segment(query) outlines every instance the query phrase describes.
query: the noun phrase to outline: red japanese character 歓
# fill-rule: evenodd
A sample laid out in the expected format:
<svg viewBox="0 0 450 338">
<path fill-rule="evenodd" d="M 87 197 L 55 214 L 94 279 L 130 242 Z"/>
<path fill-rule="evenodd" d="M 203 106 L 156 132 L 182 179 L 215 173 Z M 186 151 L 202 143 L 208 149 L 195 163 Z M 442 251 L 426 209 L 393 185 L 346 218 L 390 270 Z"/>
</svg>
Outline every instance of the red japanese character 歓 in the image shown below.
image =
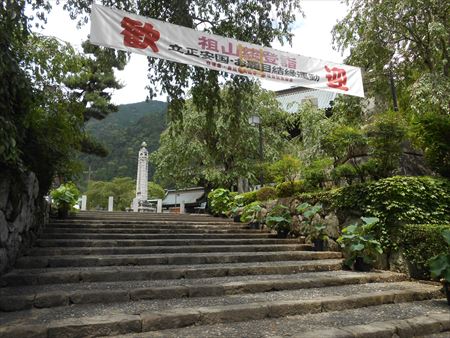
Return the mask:
<svg viewBox="0 0 450 338">
<path fill-rule="evenodd" d="M 156 44 L 160 37 L 160 32 L 154 29 L 153 25 L 146 23 L 144 24 L 138 20 L 134 20 L 128 17 L 124 17 L 121 22 L 121 26 L 125 29 L 120 33 L 124 35 L 124 45 L 130 47 L 142 49 L 149 47 L 151 48 L 153 52 L 157 53 L 159 50 Z"/>
<path fill-rule="evenodd" d="M 345 69 L 334 67 L 330 69 L 328 66 L 325 66 L 325 69 L 328 74 L 326 76 L 328 83 L 327 82 L 328 87 L 342 90 L 347 91 L 350 89 L 346 86 L 347 82 L 347 78 Z"/>
</svg>

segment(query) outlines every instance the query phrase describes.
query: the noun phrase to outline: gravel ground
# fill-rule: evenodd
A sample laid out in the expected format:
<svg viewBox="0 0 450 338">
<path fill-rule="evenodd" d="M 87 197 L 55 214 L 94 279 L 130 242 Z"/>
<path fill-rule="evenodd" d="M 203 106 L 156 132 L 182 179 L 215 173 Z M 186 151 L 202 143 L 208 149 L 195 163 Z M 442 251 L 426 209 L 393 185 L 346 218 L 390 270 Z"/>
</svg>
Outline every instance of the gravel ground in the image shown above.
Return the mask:
<svg viewBox="0 0 450 338">
<path fill-rule="evenodd" d="M 232 282 L 260 281 L 277 280 L 283 279 L 284 280 L 291 279 L 299 280 L 329 277 L 336 277 L 334 278 L 353 276 L 377 275 L 390 276 L 397 276 L 397 274 L 383 271 L 366 273 L 349 271 L 333 271 L 332 274 L 328 271 L 322 272 L 309 272 L 287 275 L 257 275 L 235 276 L 193 279 L 152 280 L 138 281 L 110 282 L 84 283 L 62 284 L 52 284 L 17 287 L 10 287 L 0 288 L 0 295 L 18 295 L 39 293 L 43 292 L 60 291 L 67 292 L 79 290 L 118 290 L 143 288 L 152 287 L 179 286 L 202 285 L 220 284 Z"/>
<path fill-rule="evenodd" d="M 367 324 L 372 322 L 411 318 L 437 312 L 442 313 L 448 312 L 450 317 L 450 311 L 448 306 L 443 299 L 410 303 L 392 304 L 348 310 L 288 317 L 276 319 L 270 319 L 201 326 L 193 326 L 181 329 L 168 330 L 139 334 L 120 336 L 124 338 L 145 338 L 149 337 L 180 338 L 211 338 L 216 337 L 239 338 L 258 338 L 293 337 L 300 338 L 303 332 L 355 325 Z M 450 332 L 429 336 L 427 337 L 439 338 L 450 337 Z"/>
<path fill-rule="evenodd" d="M 119 314 L 139 314 L 146 311 L 160 311 L 178 308 L 185 308 L 207 306 L 229 305 L 289 300 L 305 300 L 316 299 L 320 297 L 333 296 L 349 296 L 364 293 L 371 293 L 380 291 L 399 290 L 405 290 L 414 287 L 415 283 L 407 282 L 398 282 L 394 283 L 376 283 L 340 286 L 316 288 L 287 291 L 232 295 L 223 297 L 181 298 L 162 300 L 150 300 L 122 303 L 74 305 L 63 307 L 35 310 L 37 309 L 7 313 L 0 313 L 0 324 L 4 324 L 19 321 L 21 324 L 26 317 L 26 324 L 44 324 L 54 320 L 59 320 L 69 318 L 75 318 Z"/>
</svg>

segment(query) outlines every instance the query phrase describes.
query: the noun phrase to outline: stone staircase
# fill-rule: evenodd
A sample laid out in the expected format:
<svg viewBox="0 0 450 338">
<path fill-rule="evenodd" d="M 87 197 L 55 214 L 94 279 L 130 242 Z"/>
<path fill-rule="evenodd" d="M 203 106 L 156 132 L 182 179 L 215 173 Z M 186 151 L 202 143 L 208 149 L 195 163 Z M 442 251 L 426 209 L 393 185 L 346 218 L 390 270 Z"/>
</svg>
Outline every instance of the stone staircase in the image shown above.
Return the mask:
<svg viewBox="0 0 450 338">
<path fill-rule="evenodd" d="M 52 221 L 44 230 L 35 248 L 17 261 L 16 268 L 0 278 L 0 337 L 89 337 L 106 336 L 139 337 L 382 337 L 447 336 L 450 332 L 450 312 L 439 286 L 408 281 L 404 275 L 379 271 L 367 273 L 343 271 L 341 254 L 336 252 L 315 252 L 301 239 L 280 239 L 264 231 L 247 229 L 243 224 L 203 215 L 190 215 L 81 212 L 75 218 Z"/>
</svg>

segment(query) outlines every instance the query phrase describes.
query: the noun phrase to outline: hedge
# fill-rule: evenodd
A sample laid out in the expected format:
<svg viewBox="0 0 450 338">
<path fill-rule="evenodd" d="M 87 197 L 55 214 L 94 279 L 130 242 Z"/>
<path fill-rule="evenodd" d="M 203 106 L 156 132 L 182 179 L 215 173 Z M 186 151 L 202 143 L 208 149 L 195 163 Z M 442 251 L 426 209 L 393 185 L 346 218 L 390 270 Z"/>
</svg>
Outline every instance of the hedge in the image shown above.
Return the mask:
<svg viewBox="0 0 450 338">
<path fill-rule="evenodd" d="M 429 278 L 429 268 L 427 262 L 430 258 L 442 253 L 447 253 L 448 249 L 448 246 L 442 236 L 443 229 L 450 229 L 450 224 L 409 224 L 401 226 L 397 244 L 402 251 L 406 260 L 412 265 L 412 276 L 418 278 Z"/>
</svg>

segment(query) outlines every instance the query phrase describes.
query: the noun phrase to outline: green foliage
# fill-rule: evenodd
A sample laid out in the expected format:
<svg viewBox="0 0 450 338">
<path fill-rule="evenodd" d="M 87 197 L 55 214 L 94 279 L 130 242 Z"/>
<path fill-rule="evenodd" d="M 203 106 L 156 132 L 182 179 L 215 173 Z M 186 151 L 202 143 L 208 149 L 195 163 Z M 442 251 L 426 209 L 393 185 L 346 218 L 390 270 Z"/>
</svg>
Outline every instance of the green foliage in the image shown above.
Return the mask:
<svg viewBox="0 0 450 338">
<path fill-rule="evenodd" d="M 370 96 L 376 95 L 380 97 L 390 98 L 388 81 L 385 66 L 391 63 L 394 71 L 400 78 L 398 89 L 401 93 L 402 88 L 413 89 L 416 81 L 425 74 L 431 74 L 440 79 L 441 83 L 448 83 L 449 72 L 448 51 L 449 45 L 448 10 L 442 10 L 442 2 L 438 0 L 426 0 L 422 1 L 408 0 L 395 0 L 379 1 L 357 0 L 352 2 L 348 14 L 333 28 L 334 42 L 342 50 L 351 49 L 351 54 L 347 61 L 353 65 L 364 67 L 366 83 L 365 89 Z M 440 94 L 433 89 L 437 86 L 430 86 L 430 91 L 420 93 L 422 102 L 433 102 L 432 97 Z M 405 108 L 411 104 L 410 95 L 404 102 Z M 448 112 L 448 93 L 445 105 Z"/>
<path fill-rule="evenodd" d="M 51 190 L 50 195 L 52 199 L 53 204 L 59 209 L 64 209 L 69 210 L 74 207 L 77 202 L 79 197 L 80 197 L 80 193 L 75 184 L 69 182 L 61 185 L 56 189 Z"/>
<path fill-rule="evenodd" d="M 244 206 L 242 210 L 241 218 L 240 218 L 242 222 L 256 223 L 256 222 L 260 223 L 264 223 L 264 218 L 261 213 L 262 209 L 262 203 L 259 201 L 255 201 L 251 203 Z"/>
<path fill-rule="evenodd" d="M 269 228 L 278 231 L 276 232 L 282 231 L 291 230 L 292 217 L 290 213 L 289 208 L 281 204 L 277 204 L 270 210 L 266 217 L 266 223 Z"/>
<path fill-rule="evenodd" d="M 132 201 L 135 196 L 135 191 L 136 183 L 131 177 L 118 177 L 109 182 L 101 181 L 90 181 L 88 187 L 87 193 L 88 207 L 91 209 L 101 208 L 106 210 L 108 202 L 108 197 L 113 195 L 114 201 L 114 210 L 124 210 L 130 207 Z"/>
<path fill-rule="evenodd" d="M 208 203 L 210 207 L 211 212 L 216 215 L 228 215 L 233 207 L 234 205 L 234 198 L 236 194 L 229 191 L 229 190 L 223 188 L 219 188 L 211 191 L 208 195 Z"/>
<path fill-rule="evenodd" d="M 296 180 L 298 181 L 288 182 L 284 182 L 277 185 L 276 188 L 277 196 L 280 197 L 290 197 L 295 195 L 306 191 L 305 183 L 301 180 Z"/>
<path fill-rule="evenodd" d="M 362 130 L 361 129 L 344 125 L 340 125 L 323 138 L 321 146 L 327 155 L 333 157 L 335 165 L 343 164 L 350 159 L 367 153 L 367 139 Z"/>
<path fill-rule="evenodd" d="M 235 196 L 235 202 L 237 206 L 244 206 L 256 201 L 257 199 L 257 192 L 255 191 L 251 191 L 249 192 L 243 193 Z"/>
<path fill-rule="evenodd" d="M 153 182 L 148 182 L 148 198 L 151 199 L 163 199 L 165 196 L 165 190 L 159 185 Z"/>
<path fill-rule="evenodd" d="M 368 138 L 369 152 L 376 164 L 377 168 L 376 173 L 378 178 L 388 177 L 398 168 L 400 157 L 402 153 L 402 142 L 404 141 L 406 131 L 397 112 L 388 112 L 386 113 L 377 115 L 375 121 L 368 126 Z"/>
<path fill-rule="evenodd" d="M 279 104 L 274 95 L 256 85 L 249 84 L 243 89 L 233 83 L 229 83 L 218 93 L 222 106 L 211 114 L 209 106 L 198 108 L 193 99 L 186 102 L 181 113 L 182 119 L 170 122 L 167 128 L 161 136 L 161 145 L 157 151 L 151 154 L 150 159 L 156 168 L 156 179 L 164 185 L 199 185 L 213 187 L 225 187 L 230 188 L 237 183 L 238 178 L 246 178 L 255 183 L 259 170 L 258 165 L 260 161 L 258 153 L 259 139 L 258 130 L 250 125 L 248 121 L 250 114 L 258 114 L 261 118 L 264 149 L 264 157 L 269 161 L 273 160 L 278 157 L 283 146 L 284 136 L 284 117 L 287 113 L 282 111 Z"/>
<path fill-rule="evenodd" d="M 398 245 L 401 249 L 407 262 L 415 266 L 422 278 L 429 278 L 429 262 L 432 258 L 442 254 L 448 254 L 449 250 L 442 236 L 443 231 L 450 231 L 450 224 L 406 224 L 401 227 L 398 238 Z"/>
<path fill-rule="evenodd" d="M 348 185 L 351 185 L 358 176 L 358 173 L 356 167 L 348 163 L 345 163 L 334 168 L 331 174 L 331 175 L 333 179 L 337 184 L 342 178 L 346 181 Z"/>
<path fill-rule="evenodd" d="M 375 240 L 375 228 L 380 219 L 373 217 L 361 217 L 363 224 L 359 225 L 355 224 L 348 226 L 342 230 L 342 236 L 336 240 L 340 244 L 344 251 L 345 259 L 344 264 L 351 268 L 357 257 L 363 258 L 364 262 L 371 265 L 378 255 L 383 253 L 381 245 L 379 241 Z"/>
<path fill-rule="evenodd" d="M 432 277 L 436 278 L 441 277 L 448 283 L 450 283 L 450 228 L 444 230 L 441 234 L 445 241 L 447 245 L 446 252 L 439 255 L 433 257 L 429 260 L 429 264 Z"/>
<path fill-rule="evenodd" d="M 301 166 L 301 163 L 299 159 L 289 155 L 283 155 L 281 159 L 271 164 L 268 169 L 271 175 L 276 183 L 293 182 L 299 174 Z"/>
<path fill-rule="evenodd" d="M 167 103 L 158 101 L 151 101 L 120 105 L 116 113 L 108 115 L 107 117 L 100 121 L 93 119 L 86 124 L 86 130 L 92 137 L 101 141 L 108 151 L 108 155 L 103 158 L 85 154 L 81 154 L 79 158 L 83 162 L 86 172 L 90 167 L 91 173 L 91 179 L 98 180 L 109 181 L 116 177 L 135 177 L 137 170 L 137 156 L 140 146 L 144 140 L 147 144 L 147 150 L 151 153 L 158 149 L 159 145 L 159 139 L 166 126 L 166 119 Z M 152 179 L 155 169 L 150 162 L 149 167 L 149 179 Z M 87 179 L 87 174 L 82 178 Z"/>
<path fill-rule="evenodd" d="M 265 186 L 256 191 L 256 199 L 259 201 L 265 201 L 269 200 L 274 199 L 277 197 L 277 192 L 275 188 L 269 186 Z"/>
<path fill-rule="evenodd" d="M 323 208 L 322 204 L 316 204 L 313 206 L 307 202 L 303 202 L 296 207 L 296 211 L 300 216 L 299 218 L 300 222 L 299 226 L 303 234 L 307 234 L 307 241 L 313 241 L 317 239 L 326 239 L 327 237 L 324 232 L 326 228 L 326 225 L 322 223 L 314 221 L 314 216 L 318 214 Z"/>
<path fill-rule="evenodd" d="M 309 166 L 305 167 L 302 171 L 302 175 L 305 181 L 305 185 L 307 186 L 307 190 L 314 190 L 318 188 L 324 188 L 326 183 L 329 179 L 329 173 L 331 169 L 332 161 L 328 158 L 322 158 L 313 161 Z"/>
<path fill-rule="evenodd" d="M 422 147 L 424 149 L 425 157 L 431 168 L 446 178 L 450 178 L 450 117 L 448 114 L 442 115 L 434 113 L 428 113 L 417 117 L 413 128 L 415 132 L 415 137 L 417 141 Z"/>
</svg>

